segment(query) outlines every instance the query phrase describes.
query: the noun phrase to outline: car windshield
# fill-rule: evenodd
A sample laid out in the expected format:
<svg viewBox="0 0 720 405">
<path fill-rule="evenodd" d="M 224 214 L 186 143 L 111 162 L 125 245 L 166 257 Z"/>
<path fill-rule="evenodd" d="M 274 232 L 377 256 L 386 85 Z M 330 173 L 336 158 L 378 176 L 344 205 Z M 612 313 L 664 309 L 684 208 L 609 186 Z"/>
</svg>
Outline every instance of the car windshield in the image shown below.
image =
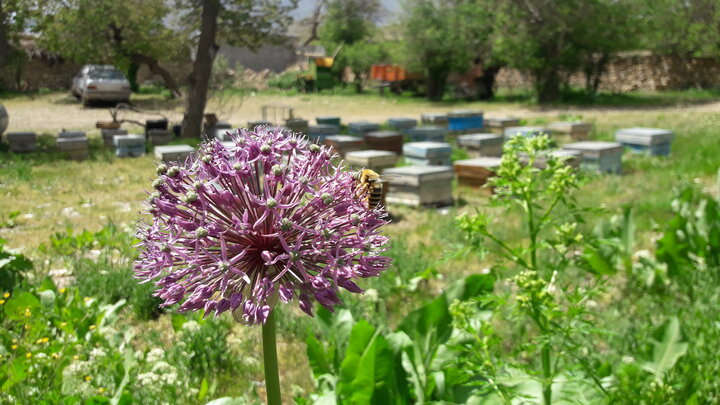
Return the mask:
<svg viewBox="0 0 720 405">
<path fill-rule="evenodd" d="M 118 70 L 114 69 L 93 69 L 88 72 L 88 77 L 94 79 L 102 79 L 121 80 L 125 79 L 123 73 Z"/>
</svg>

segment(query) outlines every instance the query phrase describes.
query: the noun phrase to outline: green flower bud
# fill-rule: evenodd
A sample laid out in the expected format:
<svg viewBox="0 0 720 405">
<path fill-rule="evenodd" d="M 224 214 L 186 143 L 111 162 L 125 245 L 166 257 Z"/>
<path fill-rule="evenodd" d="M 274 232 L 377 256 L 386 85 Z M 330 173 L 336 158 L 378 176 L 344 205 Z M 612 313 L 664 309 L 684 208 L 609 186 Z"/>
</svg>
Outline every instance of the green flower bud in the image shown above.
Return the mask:
<svg viewBox="0 0 720 405">
<path fill-rule="evenodd" d="M 173 166 L 169 168 L 167 174 L 170 177 L 176 177 L 180 170 L 180 168 L 176 166 Z"/>
<path fill-rule="evenodd" d="M 203 238 L 207 237 L 208 233 L 208 230 L 202 227 L 198 227 L 195 232 L 196 238 L 200 239 Z"/>
<path fill-rule="evenodd" d="M 157 166 L 156 171 L 157 175 L 161 175 L 166 173 L 167 171 L 167 167 L 165 164 L 161 164 Z"/>
<path fill-rule="evenodd" d="M 271 208 L 275 208 L 278 204 L 278 203 L 275 199 L 271 198 L 268 198 L 266 202 L 267 207 L 273 209 Z"/>
<path fill-rule="evenodd" d="M 186 196 L 185 198 L 185 202 L 188 203 L 194 203 L 196 200 L 197 202 L 198 197 L 197 193 L 193 192 L 194 191 L 189 191 Z"/>
<path fill-rule="evenodd" d="M 324 193 L 320 196 L 322 200 L 325 205 L 328 205 L 332 203 L 334 199 L 333 196 L 328 193 Z"/>
</svg>

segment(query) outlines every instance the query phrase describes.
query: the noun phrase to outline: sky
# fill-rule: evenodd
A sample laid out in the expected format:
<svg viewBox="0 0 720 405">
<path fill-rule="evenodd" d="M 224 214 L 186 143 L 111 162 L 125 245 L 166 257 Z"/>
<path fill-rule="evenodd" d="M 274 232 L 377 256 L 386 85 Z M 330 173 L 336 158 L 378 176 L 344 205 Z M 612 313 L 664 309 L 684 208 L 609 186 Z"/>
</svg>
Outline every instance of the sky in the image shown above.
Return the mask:
<svg viewBox="0 0 720 405">
<path fill-rule="evenodd" d="M 314 9 L 317 0 L 299 0 L 297 8 L 294 13 L 294 17 L 297 19 L 301 19 L 307 17 L 311 15 Z M 380 0 L 383 7 L 390 13 L 395 13 L 401 10 L 401 0 Z"/>
</svg>

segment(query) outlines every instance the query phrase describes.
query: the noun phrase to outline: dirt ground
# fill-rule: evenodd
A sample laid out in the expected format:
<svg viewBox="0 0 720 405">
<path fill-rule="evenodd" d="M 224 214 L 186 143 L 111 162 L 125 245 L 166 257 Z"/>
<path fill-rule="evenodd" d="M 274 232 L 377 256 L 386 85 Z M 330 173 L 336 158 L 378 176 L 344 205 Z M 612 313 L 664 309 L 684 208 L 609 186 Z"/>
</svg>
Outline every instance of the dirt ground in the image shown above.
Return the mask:
<svg viewBox="0 0 720 405">
<path fill-rule="evenodd" d="M 294 116 L 307 119 L 313 124 L 315 117 L 327 115 L 341 116 L 343 123 L 365 120 L 384 123 L 390 117 L 418 117 L 425 112 L 445 112 L 458 108 L 483 110 L 488 117 L 513 116 L 523 118 L 542 116 L 559 116 L 563 114 L 592 116 L 638 112 L 646 113 L 660 113 L 664 111 L 681 112 L 720 112 L 720 102 L 681 107 L 651 107 L 629 108 L 625 107 L 559 108 L 542 108 L 510 103 L 484 103 L 480 102 L 460 104 L 432 103 L 422 100 L 397 99 L 390 97 L 368 96 L 360 97 L 340 95 L 287 95 L 258 93 L 242 97 L 238 96 L 210 100 L 207 111 L 216 113 L 222 121 L 228 122 L 234 126 L 245 126 L 248 121 L 262 119 L 261 106 L 272 104 L 282 104 L 294 108 Z M 69 94 L 54 93 L 40 96 L 19 97 L 0 101 L 8 109 L 10 120 L 8 131 L 34 131 L 42 133 L 58 133 L 61 129 L 95 131 L 95 121 L 107 121 L 111 119 L 108 106 L 84 107 Z M 172 122 L 182 121 L 183 100 L 165 100 L 156 95 L 140 95 L 133 98 L 134 104 L 141 109 L 146 110 L 149 114 L 127 114 L 126 117 L 140 121 L 158 117 L 157 113 L 164 115 Z"/>
</svg>

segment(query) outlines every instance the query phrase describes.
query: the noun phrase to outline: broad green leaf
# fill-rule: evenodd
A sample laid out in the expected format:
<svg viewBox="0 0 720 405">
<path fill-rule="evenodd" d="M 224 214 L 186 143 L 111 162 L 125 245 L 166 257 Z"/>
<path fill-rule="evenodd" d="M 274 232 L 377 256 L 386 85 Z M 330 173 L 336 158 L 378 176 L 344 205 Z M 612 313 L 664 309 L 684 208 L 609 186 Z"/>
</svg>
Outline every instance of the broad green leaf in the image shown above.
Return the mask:
<svg viewBox="0 0 720 405">
<path fill-rule="evenodd" d="M 311 369 L 315 378 L 323 374 L 331 373 L 332 372 L 328 355 L 324 348 L 314 336 L 309 336 L 306 340 L 306 346 L 307 354 Z"/>
<path fill-rule="evenodd" d="M 588 263 L 590 272 L 596 275 L 610 275 L 616 273 L 616 268 L 612 264 L 607 262 L 605 258 L 598 249 L 589 245 L 586 245 L 583 250 L 583 257 L 586 261 Z"/>
<path fill-rule="evenodd" d="M 376 333 L 375 328 L 371 326 L 368 322 L 361 320 L 352 329 L 344 359 L 341 364 L 340 377 L 337 388 L 339 394 L 341 398 L 350 398 L 355 394 L 353 384 L 352 384 L 360 370 L 360 366 L 366 351 L 369 347 Z M 373 386 L 360 387 L 364 390 L 367 391 L 372 395 Z"/>
<path fill-rule="evenodd" d="M 688 344 L 682 341 L 682 335 L 679 321 L 677 317 L 672 317 L 663 325 L 662 332 L 662 340 L 655 340 L 653 343 L 654 348 L 652 357 L 652 361 L 642 364 L 643 369 L 653 374 L 657 379 L 661 379 L 667 371 L 669 371 L 683 355 L 687 352 Z"/>
<path fill-rule="evenodd" d="M 198 400 L 203 400 L 207 394 L 209 389 L 209 386 L 207 378 L 203 378 L 201 382 L 201 385 L 198 394 Z"/>
<path fill-rule="evenodd" d="M 188 321 L 188 319 L 185 315 L 174 313 L 171 317 L 171 322 L 173 329 L 176 333 L 180 331 L 181 330 L 183 325 Z"/>
<path fill-rule="evenodd" d="M 39 296 L 41 302 L 44 307 L 51 307 L 54 305 L 55 299 L 56 296 L 54 291 L 52 290 L 45 290 L 37 292 Z"/>
<path fill-rule="evenodd" d="M 19 320 L 25 318 L 26 309 L 30 311 L 31 315 L 41 309 L 41 302 L 31 293 L 23 291 L 16 291 L 7 301 L 4 305 L 5 312 L 10 319 Z"/>
</svg>

